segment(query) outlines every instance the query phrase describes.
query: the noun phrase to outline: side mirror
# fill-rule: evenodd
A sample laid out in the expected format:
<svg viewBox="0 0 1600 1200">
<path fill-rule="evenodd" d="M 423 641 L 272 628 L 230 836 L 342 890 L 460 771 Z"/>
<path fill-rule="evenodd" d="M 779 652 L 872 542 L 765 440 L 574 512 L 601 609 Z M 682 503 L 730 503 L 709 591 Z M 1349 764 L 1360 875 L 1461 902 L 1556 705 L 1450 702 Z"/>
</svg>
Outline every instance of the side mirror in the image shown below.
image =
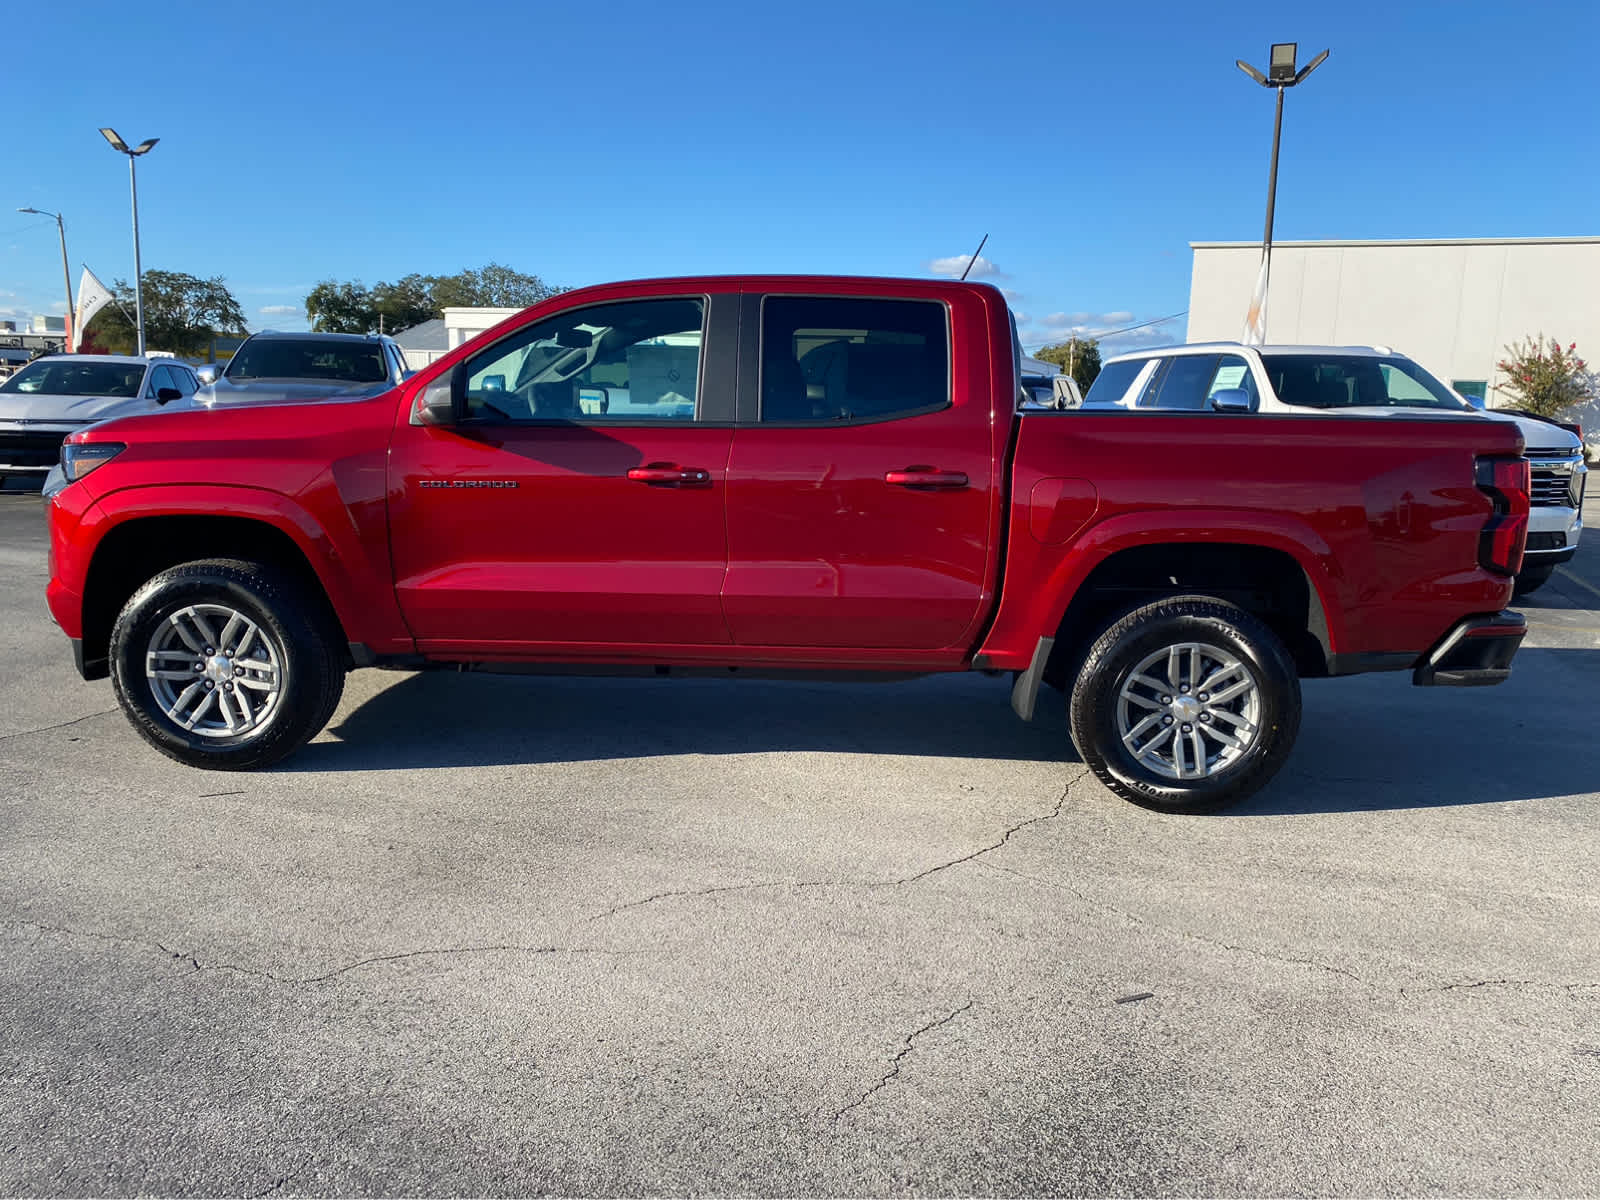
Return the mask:
<svg viewBox="0 0 1600 1200">
<path fill-rule="evenodd" d="M 218 377 L 221 369 L 219 364 L 212 363 L 198 367 L 194 372 L 202 385 L 212 385 Z"/>
<path fill-rule="evenodd" d="M 1249 413 L 1255 410 L 1249 393 L 1245 388 L 1221 388 L 1211 394 L 1210 402 L 1214 412 Z"/>
<path fill-rule="evenodd" d="M 1062 374 L 1055 377 L 1052 382 L 1053 406 L 1058 409 L 1076 408 L 1081 407 L 1083 400 L 1075 379 L 1069 375 Z"/>
<path fill-rule="evenodd" d="M 162 387 L 157 390 L 156 399 L 158 404 L 165 404 L 171 401 L 181 399 L 183 395 L 182 391 L 176 388 L 168 387 Z"/>
<path fill-rule="evenodd" d="M 409 423 L 416 426 L 451 426 L 456 424 L 464 408 L 466 375 L 465 364 L 458 364 L 446 375 L 438 378 L 420 390 L 414 398 Z"/>
</svg>

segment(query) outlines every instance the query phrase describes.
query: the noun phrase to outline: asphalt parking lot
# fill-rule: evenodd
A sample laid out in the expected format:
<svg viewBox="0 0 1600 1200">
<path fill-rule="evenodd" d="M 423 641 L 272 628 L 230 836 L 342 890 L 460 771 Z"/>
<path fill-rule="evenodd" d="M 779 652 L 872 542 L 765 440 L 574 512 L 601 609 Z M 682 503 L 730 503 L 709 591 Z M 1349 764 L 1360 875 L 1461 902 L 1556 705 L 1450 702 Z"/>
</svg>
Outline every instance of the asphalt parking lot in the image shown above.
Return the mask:
<svg viewBox="0 0 1600 1200">
<path fill-rule="evenodd" d="M 1525 605 L 1532 629 L 1511 683 L 1487 690 L 1413 689 L 1403 674 L 1309 683 L 1299 744 L 1281 777 L 1244 807 L 1212 818 L 1162 817 L 1115 800 L 1073 758 L 1056 697 L 1031 727 L 1010 716 L 1004 682 L 974 675 L 879 686 L 555 679 L 357 672 L 328 731 L 277 770 L 245 776 L 187 770 L 146 748 L 115 709 L 108 682 L 82 683 L 43 605 L 45 550 L 38 495 L 5 494 L 0 511 L 0 1193 L 21 1195 L 1174 1193 L 1593 1194 L 1600 1179 L 1600 503 L 1579 557 Z"/>
</svg>

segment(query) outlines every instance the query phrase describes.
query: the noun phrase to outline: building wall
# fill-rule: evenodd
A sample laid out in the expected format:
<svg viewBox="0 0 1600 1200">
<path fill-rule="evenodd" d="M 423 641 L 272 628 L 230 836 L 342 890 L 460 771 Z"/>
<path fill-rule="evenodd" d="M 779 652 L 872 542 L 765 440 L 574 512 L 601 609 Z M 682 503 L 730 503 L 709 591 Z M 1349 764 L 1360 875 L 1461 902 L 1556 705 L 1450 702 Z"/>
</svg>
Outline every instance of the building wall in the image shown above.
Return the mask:
<svg viewBox="0 0 1600 1200">
<path fill-rule="evenodd" d="M 454 349 L 478 334 L 523 311 L 523 308 L 486 308 L 450 307 L 443 310 L 443 318 L 445 322 L 449 348 Z"/>
<path fill-rule="evenodd" d="M 1501 380 L 1495 366 L 1508 344 L 1539 333 L 1576 343 L 1584 357 L 1600 368 L 1600 237 L 1543 239 L 1289 242 L 1274 244 L 1266 317 L 1266 340 L 1272 343 L 1387 345 L 1411 357 L 1447 382 L 1484 381 L 1491 405 L 1513 403 L 1512 397 L 1494 390 Z M 1188 341 L 1239 340 L 1260 267 L 1260 243 L 1194 243 Z"/>
</svg>

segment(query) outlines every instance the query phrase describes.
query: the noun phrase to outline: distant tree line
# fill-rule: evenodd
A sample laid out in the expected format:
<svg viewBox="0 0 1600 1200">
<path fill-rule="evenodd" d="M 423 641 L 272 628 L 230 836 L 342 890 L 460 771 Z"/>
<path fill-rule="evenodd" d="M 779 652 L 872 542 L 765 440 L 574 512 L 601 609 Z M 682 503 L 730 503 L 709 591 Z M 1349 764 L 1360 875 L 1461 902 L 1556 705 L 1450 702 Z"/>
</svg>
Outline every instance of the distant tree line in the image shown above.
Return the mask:
<svg viewBox="0 0 1600 1200">
<path fill-rule="evenodd" d="M 205 279 L 179 272 L 149 269 L 142 276 L 143 314 L 147 347 L 191 358 L 204 356 L 215 337 L 245 333 L 245 315 L 221 276 Z M 120 278 L 111 287 L 115 302 L 106 305 L 87 323 L 79 346 L 83 352 L 132 353 L 137 347 L 134 287 Z"/>
<path fill-rule="evenodd" d="M 394 333 L 442 316 L 446 307 L 525 307 L 568 289 L 548 284 L 536 275 L 522 273 L 500 264 L 491 263 L 481 268 L 443 276 L 409 274 L 394 282 L 381 282 L 369 287 L 358 281 L 325 280 L 317 284 L 305 298 L 305 311 L 312 330 L 322 332 L 366 333 L 379 332 Z"/>
</svg>

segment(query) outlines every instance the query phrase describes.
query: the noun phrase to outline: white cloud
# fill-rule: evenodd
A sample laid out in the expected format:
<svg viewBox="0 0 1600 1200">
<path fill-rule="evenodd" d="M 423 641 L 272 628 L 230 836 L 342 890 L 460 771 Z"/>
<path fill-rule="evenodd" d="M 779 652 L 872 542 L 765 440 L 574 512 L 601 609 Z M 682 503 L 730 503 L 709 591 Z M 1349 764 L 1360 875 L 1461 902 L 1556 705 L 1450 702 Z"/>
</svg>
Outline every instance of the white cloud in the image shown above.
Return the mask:
<svg viewBox="0 0 1600 1200">
<path fill-rule="evenodd" d="M 265 316 L 283 316 L 296 315 L 302 311 L 301 306 L 282 304 L 261 306 L 258 310 L 259 314 Z"/>
<path fill-rule="evenodd" d="M 955 256 L 934 259 L 928 265 L 928 269 L 932 274 L 959 279 L 965 270 L 967 280 L 991 277 L 1002 278 L 1008 277 L 991 261 L 980 255 L 975 258 L 969 253 Z M 971 270 L 967 271 L 969 262 L 973 264 Z"/>
</svg>

